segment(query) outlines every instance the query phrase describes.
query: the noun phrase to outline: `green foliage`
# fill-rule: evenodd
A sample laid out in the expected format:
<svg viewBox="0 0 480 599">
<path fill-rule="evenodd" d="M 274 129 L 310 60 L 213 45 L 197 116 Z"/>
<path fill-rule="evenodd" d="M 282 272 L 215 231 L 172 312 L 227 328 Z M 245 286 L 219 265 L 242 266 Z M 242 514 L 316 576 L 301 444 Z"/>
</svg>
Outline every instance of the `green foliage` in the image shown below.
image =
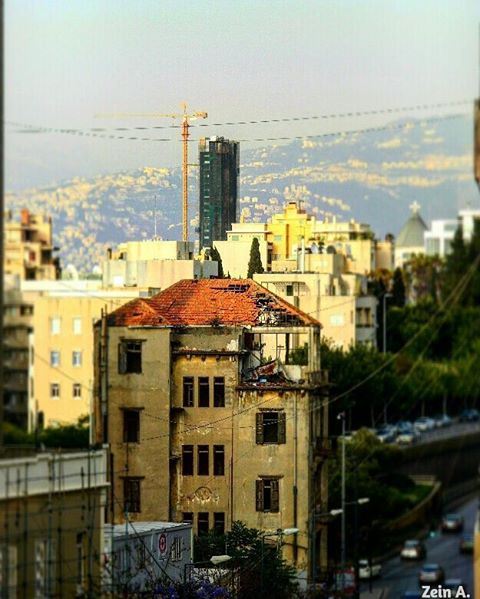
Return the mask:
<svg viewBox="0 0 480 599">
<path fill-rule="evenodd" d="M 238 595 L 239 599 L 246 599 L 252 597 L 264 598 L 273 597 L 280 599 L 296 598 L 297 588 L 295 581 L 295 570 L 281 558 L 281 552 L 277 550 L 276 542 L 280 542 L 280 538 L 276 537 L 263 538 L 263 532 L 253 528 L 249 528 L 242 522 L 237 521 L 233 523 L 231 530 L 224 535 L 217 535 L 213 531 L 208 534 L 195 538 L 195 561 L 208 561 L 212 555 L 221 554 L 227 554 L 232 557 L 231 564 L 240 570 L 241 589 Z"/>
<path fill-rule="evenodd" d="M 308 345 L 306 342 L 303 346 L 293 349 L 289 354 L 289 363 L 299 365 L 308 365 Z"/>
<path fill-rule="evenodd" d="M 404 284 L 402 272 L 400 268 L 396 268 L 393 275 L 392 291 L 393 299 L 393 304 L 398 307 L 403 307 L 405 304 L 405 284 Z"/>
<path fill-rule="evenodd" d="M 442 284 L 442 298 L 445 302 L 452 295 L 456 296 L 462 288 L 461 296 L 458 299 L 458 303 L 463 306 L 480 306 L 480 267 L 479 263 L 480 251 L 480 219 L 474 220 L 474 230 L 470 242 L 465 242 L 463 238 L 463 232 L 460 226 L 457 230 L 451 245 L 451 252 L 446 258 Z"/>
<path fill-rule="evenodd" d="M 260 253 L 259 242 L 255 236 L 252 241 L 250 252 L 250 256 L 249 260 L 247 278 L 252 278 L 254 274 L 259 273 L 263 273 L 264 269 L 262 265 Z"/>
<path fill-rule="evenodd" d="M 55 427 L 48 427 L 36 433 L 29 433 L 11 424 L 4 422 L 3 427 L 4 441 L 5 445 L 25 446 L 29 446 L 33 447 L 42 445 L 48 448 L 69 449 L 85 449 L 89 447 L 89 427 L 88 416 L 84 416 L 79 418 L 76 424 Z"/>
<path fill-rule="evenodd" d="M 212 261 L 217 261 L 218 265 L 218 277 L 221 278 L 225 278 L 223 267 L 223 264 L 221 256 L 217 248 L 215 246 L 211 249 L 210 253 Z"/>
</svg>

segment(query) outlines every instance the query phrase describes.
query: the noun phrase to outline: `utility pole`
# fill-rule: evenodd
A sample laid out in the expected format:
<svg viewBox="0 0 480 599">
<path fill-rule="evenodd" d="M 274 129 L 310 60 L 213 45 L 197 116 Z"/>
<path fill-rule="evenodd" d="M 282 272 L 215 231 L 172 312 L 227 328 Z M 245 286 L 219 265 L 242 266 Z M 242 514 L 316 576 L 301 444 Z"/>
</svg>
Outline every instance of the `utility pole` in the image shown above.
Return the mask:
<svg viewBox="0 0 480 599">
<path fill-rule="evenodd" d="M 345 428 L 346 424 L 345 419 L 345 412 L 342 412 L 336 417 L 342 421 L 342 432 L 341 471 L 341 511 L 342 509 L 341 518 L 341 566 L 342 570 L 341 583 L 342 591 L 344 590 L 345 584 L 346 551 L 346 447 L 345 436 L 346 432 Z"/>
</svg>

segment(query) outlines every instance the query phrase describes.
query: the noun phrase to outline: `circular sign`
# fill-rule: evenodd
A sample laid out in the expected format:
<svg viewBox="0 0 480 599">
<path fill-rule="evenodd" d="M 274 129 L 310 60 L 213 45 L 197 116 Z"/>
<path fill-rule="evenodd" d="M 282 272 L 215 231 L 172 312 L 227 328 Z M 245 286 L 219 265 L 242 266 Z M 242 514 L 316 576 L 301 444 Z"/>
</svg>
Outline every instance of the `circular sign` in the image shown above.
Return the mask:
<svg viewBox="0 0 480 599">
<path fill-rule="evenodd" d="M 166 535 L 163 533 L 159 534 L 158 543 L 159 550 L 161 555 L 165 555 L 167 550 L 167 542 Z"/>
</svg>

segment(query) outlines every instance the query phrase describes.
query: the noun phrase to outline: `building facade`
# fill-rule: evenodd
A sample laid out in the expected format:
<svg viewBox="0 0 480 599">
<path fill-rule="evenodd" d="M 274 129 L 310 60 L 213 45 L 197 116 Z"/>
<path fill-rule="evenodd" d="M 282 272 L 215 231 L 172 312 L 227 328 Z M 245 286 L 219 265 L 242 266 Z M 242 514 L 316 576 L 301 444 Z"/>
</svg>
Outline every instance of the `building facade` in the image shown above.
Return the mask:
<svg viewBox="0 0 480 599">
<path fill-rule="evenodd" d="M 0 585 L 3 597 L 22 597 L 26 598 L 100 596 L 102 592 L 101 584 L 102 560 L 104 538 L 103 527 L 107 480 L 106 451 L 92 451 L 66 454 L 56 453 L 39 454 L 29 457 L 0 460 Z"/>
<path fill-rule="evenodd" d="M 228 140 L 221 137 L 201 138 L 199 146 L 200 182 L 199 215 L 200 241 L 200 248 L 211 248 L 215 240 L 225 240 L 227 232 L 237 217 L 237 204 L 239 177 L 239 162 L 240 150 L 238 142 Z"/>
<path fill-rule="evenodd" d="M 15 220 L 11 212 L 6 214 L 4 226 L 4 270 L 6 275 L 17 275 L 23 280 L 40 280 L 45 279 L 50 280 L 60 278 L 60 268 L 59 259 L 54 256 L 55 250 L 52 239 L 52 222 L 50 217 L 31 214 L 26 208 L 20 211 L 20 220 Z"/>
<path fill-rule="evenodd" d="M 427 230 L 427 226 L 420 214 L 420 206 L 417 202 L 413 202 L 410 207 L 411 215 L 402 228 L 395 242 L 394 261 L 395 268 L 399 267 L 402 268 L 404 264 L 416 256 L 425 254 L 425 246 L 424 235 Z"/>
<path fill-rule="evenodd" d="M 115 475 L 111 488 L 122 503 L 115 508 L 115 523 L 123 521 L 126 505 L 131 520 L 162 520 L 191 522 L 197 534 L 228 530 L 237 519 L 263 531 L 293 526 L 300 530 L 285 548 L 285 556 L 304 576 L 311 575 L 313 559 L 326 566 L 326 527 L 314 516 L 328 505 L 326 467 L 328 425 L 324 378 L 320 371 L 320 323 L 250 280 L 221 279 L 213 280 L 182 281 L 150 299 L 136 299 L 111 314 L 95 327 L 95 426 L 97 442 L 109 443 Z M 308 360 L 306 365 L 290 364 L 294 338 L 300 335 L 308 340 Z"/>
</svg>

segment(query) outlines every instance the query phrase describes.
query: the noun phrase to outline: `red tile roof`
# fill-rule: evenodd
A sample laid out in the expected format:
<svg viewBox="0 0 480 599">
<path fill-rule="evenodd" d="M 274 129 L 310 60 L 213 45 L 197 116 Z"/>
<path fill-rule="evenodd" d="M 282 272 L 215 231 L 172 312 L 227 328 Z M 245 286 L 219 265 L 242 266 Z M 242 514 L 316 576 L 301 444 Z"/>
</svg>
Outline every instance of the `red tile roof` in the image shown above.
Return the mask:
<svg viewBox="0 0 480 599">
<path fill-rule="evenodd" d="M 197 280 L 182 280 L 149 299 L 135 299 L 111 313 L 108 318 L 108 325 L 113 326 L 191 326 L 222 325 L 231 326 L 240 325 L 303 326 L 314 325 L 319 326 L 319 322 L 250 279 L 199 279 Z"/>
</svg>

